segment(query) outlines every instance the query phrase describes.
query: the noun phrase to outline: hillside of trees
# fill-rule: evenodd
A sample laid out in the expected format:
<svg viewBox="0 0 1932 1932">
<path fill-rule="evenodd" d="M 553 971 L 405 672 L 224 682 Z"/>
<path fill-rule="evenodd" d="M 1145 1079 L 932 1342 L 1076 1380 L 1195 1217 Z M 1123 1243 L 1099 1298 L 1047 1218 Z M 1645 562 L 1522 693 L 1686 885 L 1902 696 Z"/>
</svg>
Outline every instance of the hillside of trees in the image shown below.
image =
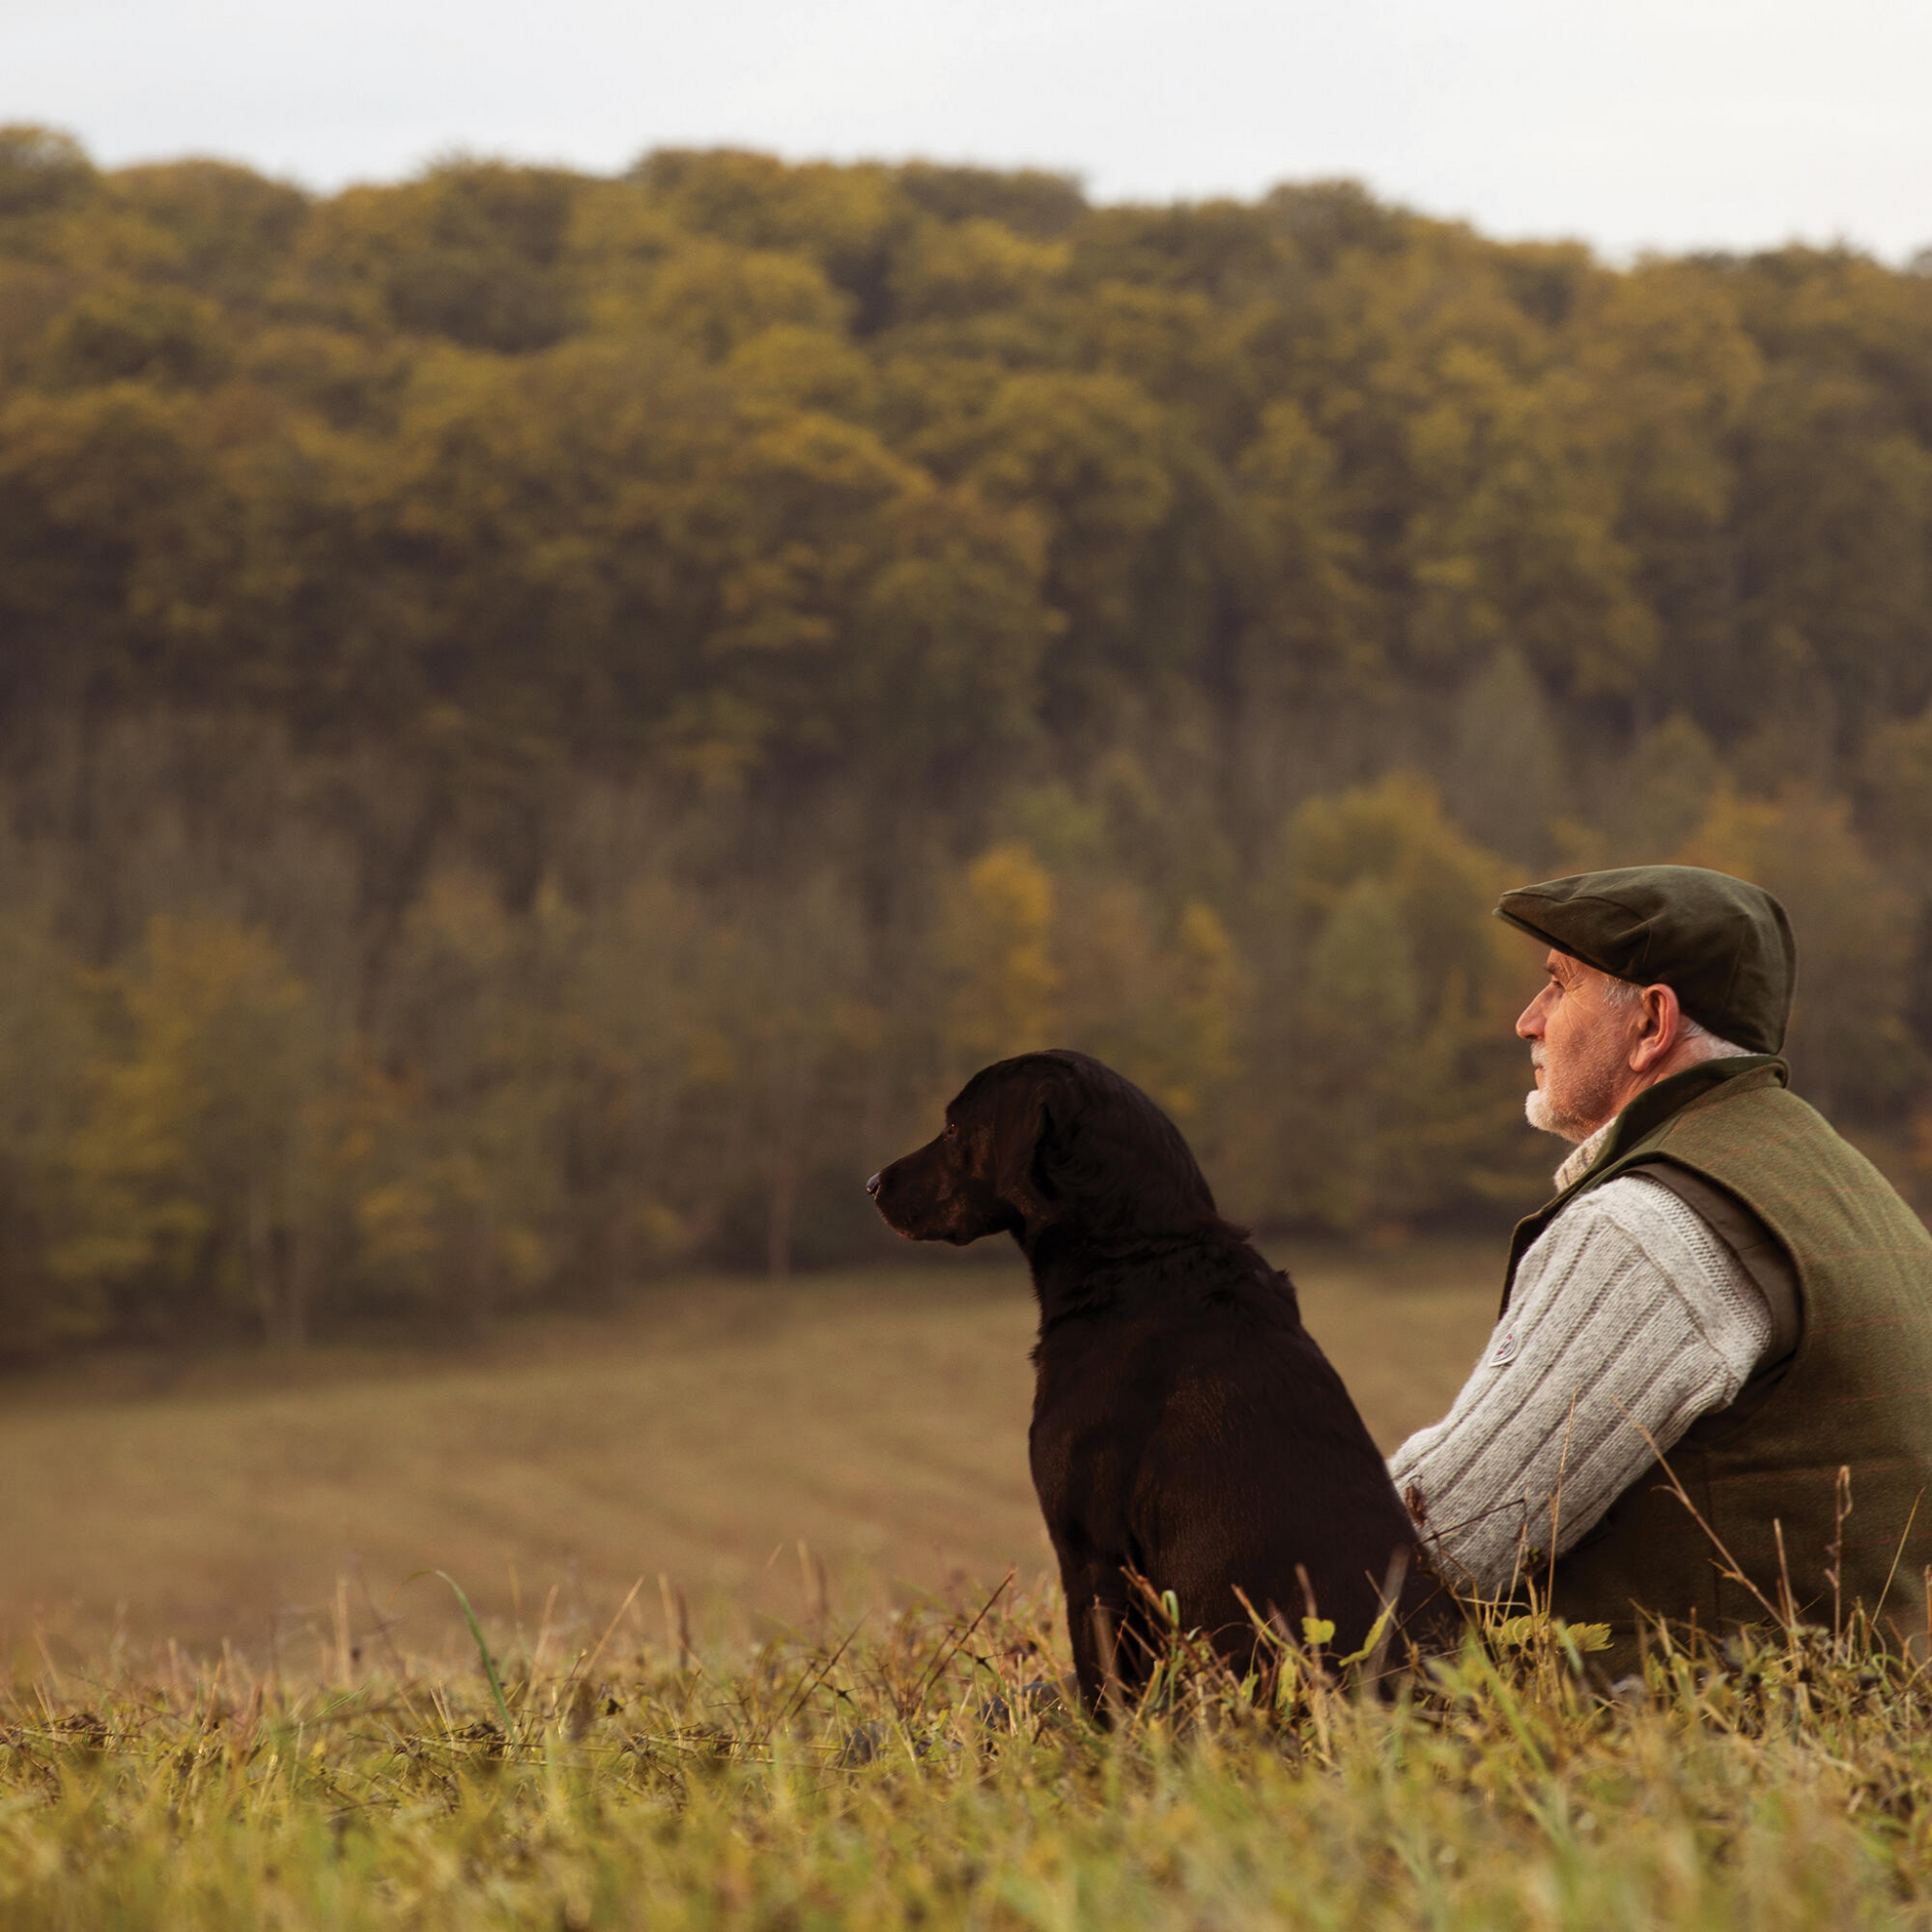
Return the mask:
<svg viewBox="0 0 1932 1932">
<path fill-rule="evenodd" d="M 465 160 L 326 198 L 207 160 L 102 171 L 58 132 L 12 128 L 0 150 L 0 1350 L 253 1331 L 283 1345 L 374 1321 L 458 1332 L 519 1303 L 599 1300 L 673 1266 L 802 1266 L 880 1251 L 861 1178 L 931 1128 L 963 1073 L 1027 1044 L 1079 1044 L 1121 1065 L 1174 1110 L 1232 1212 L 1273 1228 L 1362 1233 L 1498 1221 L 1539 1199 L 1558 1147 L 1521 1124 L 1524 1055 L 1509 1025 L 1537 976 L 1531 948 L 1487 916 L 1499 886 L 1587 865 L 1679 857 L 1751 874 L 1786 897 L 1804 952 L 1793 1063 L 1801 1089 L 1911 1177 L 1932 1151 L 1932 276 L 1814 249 L 1605 265 L 1578 244 L 1501 244 L 1333 183 L 1285 186 L 1253 203 L 1099 208 L 1064 178 L 921 165 L 789 166 L 751 153 L 655 152 L 617 180 Z"/>
</svg>

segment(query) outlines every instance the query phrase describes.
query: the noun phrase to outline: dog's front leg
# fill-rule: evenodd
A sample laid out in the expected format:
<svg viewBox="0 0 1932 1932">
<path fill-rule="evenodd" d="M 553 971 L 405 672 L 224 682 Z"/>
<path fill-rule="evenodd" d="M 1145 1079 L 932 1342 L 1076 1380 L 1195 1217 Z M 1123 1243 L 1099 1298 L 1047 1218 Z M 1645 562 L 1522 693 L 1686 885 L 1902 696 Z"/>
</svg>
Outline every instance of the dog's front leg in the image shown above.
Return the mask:
<svg viewBox="0 0 1932 1932">
<path fill-rule="evenodd" d="M 1063 1570 L 1063 1585 L 1066 1600 L 1070 1642 L 1081 1699 L 1089 1715 L 1100 1722 L 1111 1722 L 1122 1713 L 1127 1697 L 1129 1673 L 1123 1669 L 1122 1640 L 1127 1623 L 1127 1591 L 1122 1567 L 1095 1564 Z"/>
</svg>

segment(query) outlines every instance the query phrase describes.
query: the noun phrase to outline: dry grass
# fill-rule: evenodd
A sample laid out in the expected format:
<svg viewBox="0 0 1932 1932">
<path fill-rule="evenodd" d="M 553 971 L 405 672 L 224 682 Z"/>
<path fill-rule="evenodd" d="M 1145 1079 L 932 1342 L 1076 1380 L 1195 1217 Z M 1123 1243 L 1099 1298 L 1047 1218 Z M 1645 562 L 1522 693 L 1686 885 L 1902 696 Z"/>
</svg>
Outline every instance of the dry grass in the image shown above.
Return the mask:
<svg viewBox="0 0 1932 1932">
<path fill-rule="evenodd" d="M 293 1363 L 254 1355 L 171 1364 L 149 1358 L 99 1362 L 6 1389 L 0 1430 L 6 1483 L 0 1632 L 14 1657 L 96 1655 L 118 1628 L 132 1656 L 170 1636 L 204 1652 L 230 1638 L 245 1659 L 309 1668 L 338 1642 L 338 1587 L 353 1647 L 391 1616 L 396 1641 L 436 1648 L 454 1628 L 443 1586 L 411 1574 L 440 1568 L 462 1579 L 494 1628 L 566 1645 L 610 1612 L 639 1575 L 655 1617 L 660 1572 L 688 1591 L 699 1626 L 742 1624 L 744 1611 L 800 1617 L 810 1587 L 796 1549 L 801 1539 L 828 1570 L 832 1600 L 853 1607 L 1049 1567 L 1025 1462 L 1033 1309 L 1020 1270 L 968 1260 L 955 1266 L 809 1279 L 781 1292 L 741 1282 L 693 1281 L 657 1289 L 611 1323 L 546 1321 L 519 1325 L 462 1357 L 323 1351 Z M 1498 1256 L 1492 1247 L 1423 1243 L 1383 1254 L 1297 1253 L 1305 1313 L 1385 1446 L 1443 1410 L 1491 1324 Z"/>
</svg>

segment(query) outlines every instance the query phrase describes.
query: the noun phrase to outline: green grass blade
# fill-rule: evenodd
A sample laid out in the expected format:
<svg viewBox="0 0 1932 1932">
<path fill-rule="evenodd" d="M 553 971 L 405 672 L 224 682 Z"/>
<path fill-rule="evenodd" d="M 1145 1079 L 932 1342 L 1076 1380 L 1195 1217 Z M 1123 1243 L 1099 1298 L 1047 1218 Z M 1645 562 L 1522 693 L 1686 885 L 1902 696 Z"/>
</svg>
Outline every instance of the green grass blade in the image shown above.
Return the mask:
<svg viewBox="0 0 1932 1932">
<path fill-rule="evenodd" d="M 415 1572 L 406 1580 L 412 1581 L 420 1576 L 433 1574 L 448 1584 L 459 1603 L 475 1645 L 501 1720 L 506 1742 L 517 1743 L 516 1728 L 498 1672 L 475 1613 L 464 1590 L 449 1574 L 440 1570 Z"/>
</svg>

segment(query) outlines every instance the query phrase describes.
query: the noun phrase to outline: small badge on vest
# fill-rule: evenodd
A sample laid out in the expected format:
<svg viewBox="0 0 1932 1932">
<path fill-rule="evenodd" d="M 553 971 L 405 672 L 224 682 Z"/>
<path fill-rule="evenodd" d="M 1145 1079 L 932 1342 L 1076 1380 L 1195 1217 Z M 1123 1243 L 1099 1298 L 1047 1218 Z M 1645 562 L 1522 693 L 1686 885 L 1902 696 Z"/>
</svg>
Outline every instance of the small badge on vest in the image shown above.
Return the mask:
<svg viewBox="0 0 1932 1932">
<path fill-rule="evenodd" d="M 1515 1360 L 1518 1350 L 1518 1344 L 1515 1332 L 1512 1328 L 1498 1341 L 1488 1359 L 1488 1366 L 1504 1366 Z"/>
</svg>

